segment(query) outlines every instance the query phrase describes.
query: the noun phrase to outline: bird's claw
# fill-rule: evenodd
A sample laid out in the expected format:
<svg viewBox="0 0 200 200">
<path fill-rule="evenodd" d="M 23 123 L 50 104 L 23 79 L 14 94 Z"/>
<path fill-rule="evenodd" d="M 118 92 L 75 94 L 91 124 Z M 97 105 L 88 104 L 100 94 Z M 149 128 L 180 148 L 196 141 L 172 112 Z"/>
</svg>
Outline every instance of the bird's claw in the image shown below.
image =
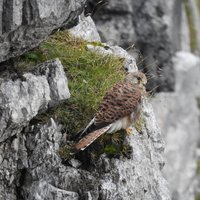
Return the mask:
<svg viewBox="0 0 200 200">
<path fill-rule="evenodd" d="M 132 127 L 131 129 L 130 127 L 126 129 L 127 134 L 130 135 L 132 134 Z"/>
</svg>

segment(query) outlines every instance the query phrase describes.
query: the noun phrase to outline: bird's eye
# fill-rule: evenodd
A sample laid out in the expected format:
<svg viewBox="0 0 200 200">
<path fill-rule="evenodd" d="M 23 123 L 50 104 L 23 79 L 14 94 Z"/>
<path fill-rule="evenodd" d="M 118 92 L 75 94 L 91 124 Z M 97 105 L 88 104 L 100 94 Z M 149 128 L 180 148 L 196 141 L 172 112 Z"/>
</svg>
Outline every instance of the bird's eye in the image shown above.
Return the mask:
<svg viewBox="0 0 200 200">
<path fill-rule="evenodd" d="M 141 77 L 137 77 L 138 81 L 141 81 L 142 80 Z"/>
</svg>

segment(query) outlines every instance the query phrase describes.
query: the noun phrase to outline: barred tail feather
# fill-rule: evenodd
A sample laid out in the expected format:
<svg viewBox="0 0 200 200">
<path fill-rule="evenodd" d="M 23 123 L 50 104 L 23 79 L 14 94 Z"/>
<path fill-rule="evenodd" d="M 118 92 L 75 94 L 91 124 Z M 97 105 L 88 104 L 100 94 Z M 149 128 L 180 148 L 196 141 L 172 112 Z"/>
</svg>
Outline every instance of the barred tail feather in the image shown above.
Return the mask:
<svg viewBox="0 0 200 200">
<path fill-rule="evenodd" d="M 76 134 L 75 139 L 75 140 L 79 140 L 83 137 L 87 136 L 87 134 L 88 134 L 95 131 L 100 129 L 109 125 L 111 123 L 105 123 L 97 124 L 95 123 L 95 119 L 94 117 L 86 127 L 85 129 Z"/>
<path fill-rule="evenodd" d="M 78 151 L 82 151 L 95 141 L 95 140 L 107 131 L 109 130 L 107 129 L 109 129 L 111 125 L 109 125 L 105 127 L 100 129 L 96 130 L 95 131 L 88 134 L 76 143 L 73 148 L 73 151 L 77 153 Z"/>
</svg>

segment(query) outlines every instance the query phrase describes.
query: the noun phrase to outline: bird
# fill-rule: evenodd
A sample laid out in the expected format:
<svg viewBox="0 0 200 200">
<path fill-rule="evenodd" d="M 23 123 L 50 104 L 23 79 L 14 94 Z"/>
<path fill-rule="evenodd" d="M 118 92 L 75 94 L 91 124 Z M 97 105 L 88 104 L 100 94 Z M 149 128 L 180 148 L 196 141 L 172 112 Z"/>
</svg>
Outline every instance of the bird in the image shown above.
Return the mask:
<svg viewBox="0 0 200 200">
<path fill-rule="evenodd" d="M 105 133 L 113 133 L 121 129 L 125 129 L 129 135 L 131 131 L 130 126 L 136 122 L 140 115 L 142 107 L 142 98 L 146 95 L 146 91 L 145 86 L 147 82 L 147 79 L 144 73 L 139 71 L 135 72 L 131 72 L 126 75 L 124 79 L 116 84 L 108 91 L 107 91 L 100 104 L 99 108 L 94 117 L 86 127 L 86 128 L 78 133 L 77 141 L 73 146 L 73 152 L 78 153 L 76 152 L 82 151 L 95 141 L 100 136 Z"/>
</svg>

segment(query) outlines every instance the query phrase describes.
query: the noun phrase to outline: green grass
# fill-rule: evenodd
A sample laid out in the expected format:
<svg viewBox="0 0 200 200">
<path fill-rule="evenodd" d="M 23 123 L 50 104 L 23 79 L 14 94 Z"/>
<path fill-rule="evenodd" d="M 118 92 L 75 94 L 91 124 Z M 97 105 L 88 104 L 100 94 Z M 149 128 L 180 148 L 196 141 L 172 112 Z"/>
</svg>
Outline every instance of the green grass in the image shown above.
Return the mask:
<svg viewBox="0 0 200 200">
<path fill-rule="evenodd" d="M 190 46 L 193 53 L 197 48 L 197 34 L 195 26 L 193 17 L 192 12 L 192 10 L 188 0 L 183 0 L 183 1 L 185 8 L 186 13 L 188 21 L 188 23 L 190 34 Z M 200 1 L 200 0 L 197 0 L 199 1 Z"/>
<path fill-rule="evenodd" d="M 56 58 L 60 58 L 69 81 L 69 88 L 71 93 L 71 97 L 55 109 L 36 117 L 34 122 L 45 122 L 51 117 L 52 117 L 63 124 L 66 132 L 72 135 L 76 133 L 86 126 L 93 117 L 101 101 L 107 90 L 113 86 L 116 83 L 124 78 L 125 72 L 123 66 L 123 59 L 118 57 L 100 55 L 96 53 L 92 52 L 87 49 L 87 44 L 92 44 L 96 46 L 104 46 L 98 42 L 90 43 L 73 37 L 66 31 L 58 32 L 51 36 L 36 49 L 29 52 L 20 57 L 15 64 L 17 68 L 24 72 L 30 70 L 37 64 L 44 61 Z M 107 145 L 99 145 L 104 149 L 107 154 L 112 155 L 115 153 L 119 153 L 119 149 L 123 150 L 122 146 L 119 148 L 115 145 L 111 143 L 112 138 L 104 140 L 107 141 Z M 63 150 L 63 154 L 67 153 Z"/>
</svg>

